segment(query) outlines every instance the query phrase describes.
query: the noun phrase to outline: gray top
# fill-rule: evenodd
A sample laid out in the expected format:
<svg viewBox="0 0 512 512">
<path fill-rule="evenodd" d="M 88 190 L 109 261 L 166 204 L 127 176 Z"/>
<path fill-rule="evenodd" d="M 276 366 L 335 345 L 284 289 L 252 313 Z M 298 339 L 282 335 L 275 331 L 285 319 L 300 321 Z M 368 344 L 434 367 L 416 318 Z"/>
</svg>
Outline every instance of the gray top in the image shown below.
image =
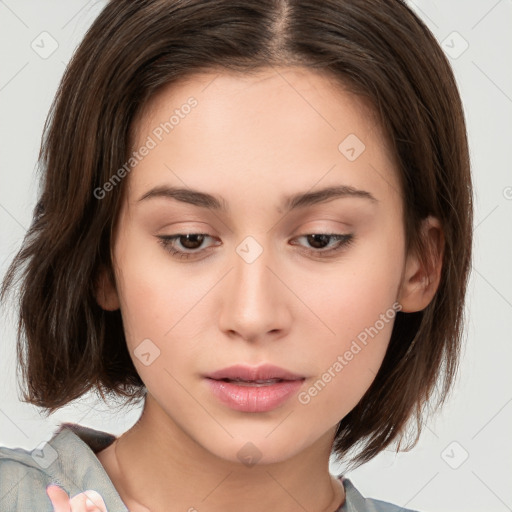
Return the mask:
<svg viewBox="0 0 512 512">
<path fill-rule="evenodd" d="M 0 511 L 5 512 L 24 511 L 53 512 L 53 507 L 46 493 L 47 485 L 54 483 L 60 486 L 72 497 L 86 490 L 96 490 L 102 497 L 109 512 L 129 512 L 99 460 L 95 454 L 110 445 L 115 439 L 114 435 L 72 423 L 62 423 L 49 441 L 36 449 L 29 451 L 19 448 L 0 447 Z M 345 503 L 336 512 L 414 512 L 379 500 L 365 499 L 347 478 L 341 475 L 337 477 L 343 482 L 346 493 Z"/>
</svg>

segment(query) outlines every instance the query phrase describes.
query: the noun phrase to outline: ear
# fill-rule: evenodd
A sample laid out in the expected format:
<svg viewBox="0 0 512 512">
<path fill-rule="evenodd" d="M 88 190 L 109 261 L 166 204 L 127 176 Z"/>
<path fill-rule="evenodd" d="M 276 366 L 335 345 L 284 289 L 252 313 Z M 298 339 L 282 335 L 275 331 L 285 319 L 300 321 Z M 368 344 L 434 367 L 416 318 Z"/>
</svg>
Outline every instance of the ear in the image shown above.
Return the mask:
<svg viewBox="0 0 512 512">
<path fill-rule="evenodd" d="M 430 216 L 423 220 L 421 230 L 421 234 L 423 238 L 426 252 L 424 256 L 425 263 L 423 263 L 418 253 L 415 251 L 408 255 L 406 261 L 398 297 L 398 301 L 402 306 L 402 312 L 414 312 L 422 310 L 426 308 L 433 298 L 438 288 L 440 282 L 444 249 L 444 235 L 441 224 L 437 218 Z"/>
<path fill-rule="evenodd" d="M 103 309 L 109 311 L 113 311 L 120 308 L 120 303 L 116 287 L 111 278 L 110 274 L 105 266 L 101 265 L 95 281 L 95 295 L 98 305 Z"/>
</svg>

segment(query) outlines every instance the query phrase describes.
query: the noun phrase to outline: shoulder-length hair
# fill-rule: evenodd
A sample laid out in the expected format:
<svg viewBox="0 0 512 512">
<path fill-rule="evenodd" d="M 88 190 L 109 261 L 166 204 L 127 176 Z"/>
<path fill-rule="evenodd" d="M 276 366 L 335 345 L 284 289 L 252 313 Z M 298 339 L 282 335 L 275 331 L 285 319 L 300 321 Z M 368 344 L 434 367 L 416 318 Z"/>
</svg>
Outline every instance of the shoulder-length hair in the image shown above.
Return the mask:
<svg viewBox="0 0 512 512">
<path fill-rule="evenodd" d="M 409 419 L 417 419 L 418 435 L 425 403 L 434 400 L 438 406 L 444 401 L 456 376 L 463 331 L 463 310 L 471 258 L 473 206 L 469 156 L 463 108 L 451 67 L 432 33 L 402 0 L 111 0 L 87 32 L 65 71 L 45 125 L 39 160 L 42 173 L 41 194 L 22 247 L 8 269 L 2 285 L 2 301 L 19 280 L 17 353 L 24 384 L 23 399 L 51 412 L 93 389 L 123 397 L 127 402 L 143 399 L 146 391 L 128 353 L 119 310 L 111 312 L 99 308 L 95 296 L 97 275 L 105 268 L 114 283 L 111 254 L 111 234 L 115 228 L 124 189 L 124 180 L 100 199 L 94 191 L 103 186 L 128 159 L 134 121 L 160 88 L 200 71 L 222 69 L 248 73 L 268 66 L 297 65 L 324 73 L 371 104 L 396 159 L 404 206 L 404 221 L 407 249 L 417 251 L 428 264 L 429 254 L 419 226 L 429 214 L 439 218 L 445 238 L 440 285 L 431 303 L 422 312 L 397 314 L 388 349 L 376 379 L 354 409 L 339 423 L 332 450 L 341 457 L 356 446 L 359 452 L 353 460 L 360 463 L 370 459 L 405 433 Z"/>
</svg>

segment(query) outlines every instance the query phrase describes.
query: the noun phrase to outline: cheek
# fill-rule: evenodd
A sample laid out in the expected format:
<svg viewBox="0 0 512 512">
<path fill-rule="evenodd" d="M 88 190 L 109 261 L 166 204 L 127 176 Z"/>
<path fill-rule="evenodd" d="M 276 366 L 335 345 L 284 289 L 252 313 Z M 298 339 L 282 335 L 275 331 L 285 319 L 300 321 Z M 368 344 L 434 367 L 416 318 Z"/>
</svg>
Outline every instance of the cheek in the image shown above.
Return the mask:
<svg viewBox="0 0 512 512">
<path fill-rule="evenodd" d="M 158 241 L 130 235 L 126 230 L 124 238 L 119 241 L 117 248 L 118 273 L 116 276 L 121 304 L 121 311 L 128 344 L 132 348 L 144 339 L 149 338 L 159 344 L 169 330 L 183 307 L 176 284 L 176 276 L 170 275 L 169 266 L 164 264 L 165 260 L 165 252 L 158 247 Z"/>
<path fill-rule="evenodd" d="M 379 322 L 380 316 L 393 307 L 397 297 L 403 265 L 403 255 L 401 249 L 401 240 L 396 240 L 392 245 L 382 236 L 376 236 L 359 246 L 351 253 L 347 250 L 347 257 L 334 264 L 326 271 L 319 271 L 317 267 L 302 275 L 300 280 L 295 281 L 300 284 L 299 292 L 305 303 L 311 305 L 311 309 L 317 313 L 317 324 L 329 346 L 339 348 L 340 340 L 349 340 L 355 338 L 361 332 Z M 391 331 L 379 323 L 379 327 L 388 335 Z M 389 313 L 394 319 L 394 309 Z"/>
<path fill-rule="evenodd" d="M 125 258 L 123 265 L 122 284 L 120 288 L 122 317 L 128 350 L 137 372 L 147 388 L 152 393 L 156 392 L 162 396 L 174 396 L 176 389 L 172 376 L 175 372 L 173 363 L 184 364 L 189 356 L 183 344 L 173 343 L 173 326 L 186 312 L 183 304 L 176 297 L 176 293 L 167 275 L 162 275 L 162 269 L 149 259 L 141 248 L 132 247 L 129 258 Z"/>
<path fill-rule="evenodd" d="M 352 302 L 340 306 L 342 313 L 338 312 L 338 321 L 334 326 L 336 333 L 331 336 L 324 336 L 321 347 L 314 354 L 316 375 L 308 381 L 308 385 L 297 397 L 300 404 L 306 407 L 304 411 L 308 418 L 324 417 L 328 424 L 333 425 L 338 422 L 355 407 L 375 379 L 388 347 L 396 312 L 390 303 L 380 302 L 374 299 L 370 307 L 368 299 L 361 304 L 357 304 L 358 300 L 352 296 Z"/>
<path fill-rule="evenodd" d="M 399 304 L 395 301 L 402 268 L 402 257 L 400 240 L 392 244 L 383 239 L 375 239 L 371 245 L 360 251 L 357 257 L 347 258 L 331 276 L 321 282 L 312 280 L 303 281 L 303 292 L 314 310 L 319 312 L 323 326 L 316 321 L 316 328 L 322 330 L 323 334 L 315 354 L 316 376 L 311 385 L 299 398 L 299 402 L 313 409 L 318 407 L 332 412 L 332 421 L 336 422 L 354 407 L 372 383 L 386 353 Z M 313 333 L 313 320 L 309 326 Z"/>
<path fill-rule="evenodd" d="M 212 276 L 208 279 L 197 279 L 185 277 L 179 265 L 169 263 L 169 257 L 163 248 L 159 246 L 157 241 L 132 235 L 124 238 L 118 245 L 118 268 L 122 269 L 116 276 L 121 303 L 121 310 L 127 345 L 138 372 L 143 380 L 159 378 L 160 371 L 166 369 L 173 372 L 195 357 L 195 346 L 201 326 L 197 321 L 198 315 L 204 315 L 202 299 L 218 278 Z M 150 352 L 151 360 L 157 355 L 149 368 L 137 357 L 144 348 L 144 353 Z"/>
</svg>

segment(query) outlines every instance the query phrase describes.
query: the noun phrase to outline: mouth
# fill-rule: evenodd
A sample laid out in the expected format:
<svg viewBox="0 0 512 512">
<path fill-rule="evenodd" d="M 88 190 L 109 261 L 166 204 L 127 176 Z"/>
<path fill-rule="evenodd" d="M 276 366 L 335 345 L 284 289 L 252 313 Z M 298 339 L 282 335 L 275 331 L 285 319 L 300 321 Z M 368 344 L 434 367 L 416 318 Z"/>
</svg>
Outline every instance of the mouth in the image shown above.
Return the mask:
<svg viewBox="0 0 512 512">
<path fill-rule="evenodd" d="M 224 405 L 235 410 L 245 412 L 268 412 L 284 404 L 296 393 L 302 385 L 305 377 L 272 365 L 265 365 L 258 367 L 252 367 L 237 365 L 217 371 L 205 376 L 210 390 L 215 397 Z"/>
<path fill-rule="evenodd" d="M 256 367 L 252 367 L 244 365 L 235 365 L 210 373 L 205 377 L 215 380 L 230 382 L 236 382 L 242 385 L 246 384 L 255 385 L 271 385 L 281 381 L 289 381 L 304 380 L 305 377 L 282 368 L 268 364 Z"/>
<path fill-rule="evenodd" d="M 259 387 L 268 386 L 274 385 L 281 382 L 290 382 L 289 380 L 281 379 L 276 379 L 254 380 L 232 379 L 225 378 L 223 379 L 212 379 L 218 381 L 230 383 L 241 386 Z"/>
</svg>

